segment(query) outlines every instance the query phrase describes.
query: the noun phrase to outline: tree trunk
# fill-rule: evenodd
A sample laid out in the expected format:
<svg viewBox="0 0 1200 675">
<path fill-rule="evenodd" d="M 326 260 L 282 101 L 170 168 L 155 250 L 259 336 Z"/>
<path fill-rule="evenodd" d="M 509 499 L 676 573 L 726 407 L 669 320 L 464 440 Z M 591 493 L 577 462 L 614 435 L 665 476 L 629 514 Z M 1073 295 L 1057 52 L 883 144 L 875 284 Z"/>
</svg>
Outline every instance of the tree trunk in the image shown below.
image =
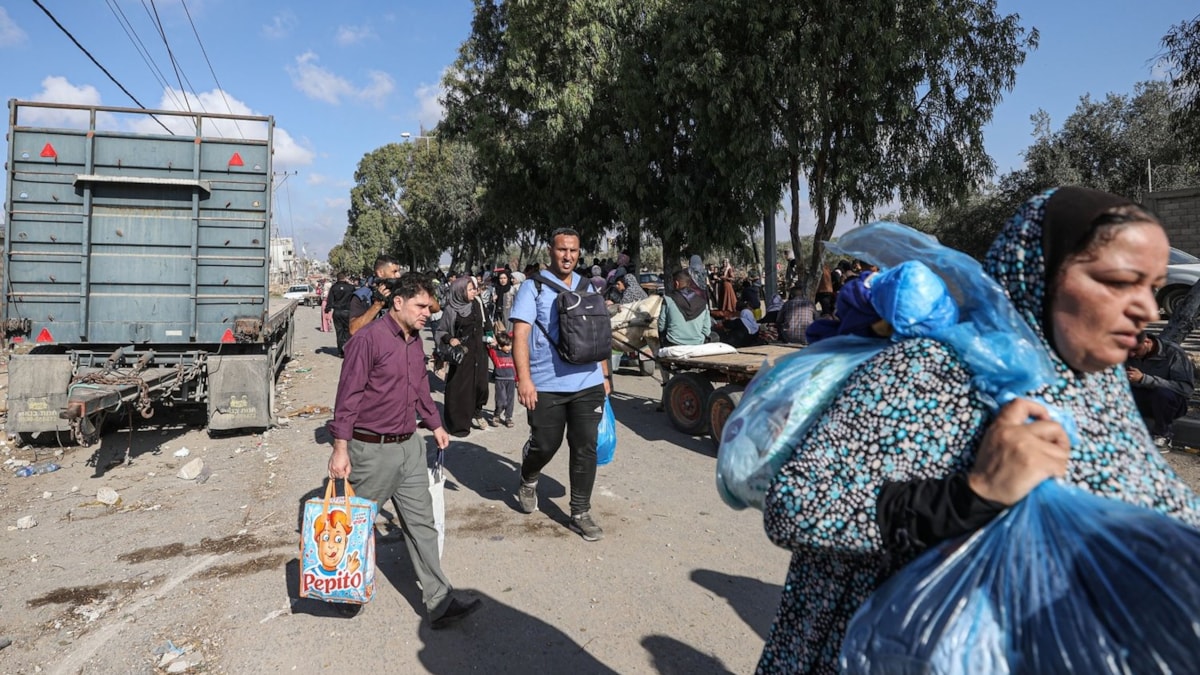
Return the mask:
<svg viewBox="0 0 1200 675">
<path fill-rule="evenodd" d="M 678 260 L 684 257 L 684 243 L 682 238 L 677 235 L 664 235 L 661 240 L 662 245 L 661 273 L 670 276 L 678 267 Z"/>
<path fill-rule="evenodd" d="M 789 159 L 789 179 L 791 211 L 791 218 L 789 226 L 789 232 L 793 255 L 797 268 L 801 264 L 800 255 L 801 250 L 799 230 L 800 222 L 800 171 L 799 158 L 793 154 Z"/>
<path fill-rule="evenodd" d="M 1176 306 L 1171 316 L 1167 327 L 1161 335 L 1162 339 L 1179 344 L 1187 338 L 1200 322 L 1200 282 L 1194 284 L 1182 303 Z"/>
</svg>

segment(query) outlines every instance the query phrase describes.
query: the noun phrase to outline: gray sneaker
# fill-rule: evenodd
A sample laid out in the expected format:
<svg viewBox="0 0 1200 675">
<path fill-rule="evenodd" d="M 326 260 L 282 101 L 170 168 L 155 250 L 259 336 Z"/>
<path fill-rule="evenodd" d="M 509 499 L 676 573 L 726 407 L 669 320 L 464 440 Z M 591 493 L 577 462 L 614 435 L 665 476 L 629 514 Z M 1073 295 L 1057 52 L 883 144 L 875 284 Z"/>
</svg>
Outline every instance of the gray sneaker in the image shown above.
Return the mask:
<svg viewBox="0 0 1200 675">
<path fill-rule="evenodd" d="M 537 489 L 537 482 L 530 483 L 526 483 L 522 481 L 519 488 L 517 497 L 520 511 L 529 514 L 538 510 Z"/>
<path fill-rule="evenodd" d="M 590 515 L 590 512 L 585 512 L 571 517 L 570 524 L 570 528 L 574 531 L 580 534 L 585 541 L 594 542 L 603 538 L 603 531 L 594 521 Z"/>
</svg>

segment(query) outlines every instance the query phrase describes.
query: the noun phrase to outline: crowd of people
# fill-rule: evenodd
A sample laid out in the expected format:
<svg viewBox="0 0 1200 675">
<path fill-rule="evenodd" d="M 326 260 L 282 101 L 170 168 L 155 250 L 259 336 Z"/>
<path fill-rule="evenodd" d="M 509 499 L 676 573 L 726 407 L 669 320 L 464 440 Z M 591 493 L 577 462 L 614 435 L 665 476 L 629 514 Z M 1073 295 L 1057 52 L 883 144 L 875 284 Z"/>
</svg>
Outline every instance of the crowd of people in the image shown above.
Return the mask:
<svg viewBox="0 0 1200 675">
<path fill-rule="evenodd" d="M 848 619 L 878 586 L 924 549 L 982 527 L 1048 477 L 1060 479 L 1096 494 L 1144 506 L 1193 526 L 1200 525 L 1200 499 L 1165 463 L 1154 445 L 1169 447 L 1172 422 L 1186 412 L 1194 382 L 1191 362 L 1178 346 L 1145 332 L 1158 313 L 1153 291 L 1165 276 L 1167 239 L 1156 216 L 1124 198 L 1081 188 L 1060 188 L 1032 197 L 1000 232 L 983 268 L 999 284 L 1052 361 L 1058 379 L 996 411 L 978 390 L 969 365 L 947 345 L 929 338 L 898 339 L 857 367 L 803 437 L 767 492 L 763 517 L 769 540 L 794 552 L 781 603 L 760 661 L 758 672 L 833 672 Z M 579 233 L 560 228 L 548 239 L 549 266 L 485 269 L 478 275 L 402 275 L 387 255 L 376 261 L 374 278 L 357 289 L 342 276 L 327 291 L 325 304 L 344 359 L 334 416 L 330 477 L 348 477 L 362 496 L 395 503 L 411 539 L 409 546 L 435 629 L 456 622 L 479 606 L 456 598 L 436 559 L 421 445 L 412 439 L 419 421 L 444 449 L 453 436 L 498 425 L 513 427 L 514 401 L 525 407 L 529 430 L 513 494 L 517 511 L 537 512 L 539 477 L 567 441 L 571 528 L 588 542 L 605 536 L 590 510 L 596 471 L 597 426 L 611 385 L 610 362 L 570 363 L 557 346 L 562 335 L 555 303 L 560 288 L 587 289 L 620 306 L 648 299 L 626 256 L 581 269 Z M 770 340 L 803 345 L 835 335 L 889 336 L 888 327 L 869 306 L 867 279 L 877 270 L 864 261 L 846 260 L 824 269 L 815 290 L 789 270 L 787 294 L 765 298 L 761 274 L 692 258 L 667 278 L 657 325 L 663 346 L 700 345 L 718 338 L 740 347 Z M 447 366 L 444 411 L 438 412 L 429 395 L 419 331 L 436 312 L 433 362 Z M 1052 401 L 1074 420 L 1077 439 L 1039 402 Z M 489 380 L 494 382 L 494 407 L 488 420 Z"/>
</svg>

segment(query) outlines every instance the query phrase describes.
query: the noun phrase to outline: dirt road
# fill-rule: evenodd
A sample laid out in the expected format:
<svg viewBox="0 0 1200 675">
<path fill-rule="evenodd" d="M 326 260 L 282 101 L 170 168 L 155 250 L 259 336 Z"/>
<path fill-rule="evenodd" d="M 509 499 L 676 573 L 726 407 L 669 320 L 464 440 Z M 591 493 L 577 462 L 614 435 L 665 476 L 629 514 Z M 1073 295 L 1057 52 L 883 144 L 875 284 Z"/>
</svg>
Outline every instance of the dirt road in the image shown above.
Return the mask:
<svg viewBox="0 0 1200 675">
<path fill-rule="evenodd" d="M 321 603 L 296 599 L 298 505 L 321 484 L 330 448 L 320 436 L 334 396 L 340 360 L 327 353 L 334 336 L 319 332 L 316 309 L 300 308 L 295 357 L 286 367 L 277 411 L 289 424 L 261 435 L 218 438 L 179 423 L 140 429 L 132 435 L 132 464 L 98 470 L 86 461 L 122 456 L 131 437 L 127 431 L 107 435 L 98 449 L 66 449 L 58 472 L 26 478 L 0 471 L 0 503 L 6 528 L 0 558 L 0 634 L 14 642 L 0 653 L 0 673 L 151 673 L 171 646 L 182 649 L 189 672 L 250 673 L 296 672 L 539 672 L 556 673 L 747 672 L 753 669 L 778 601 L 789 555 L 767 542 L 756 511 L 734 512 L 722 504 L 713 487 L 714 453 L 708 440 L 680 435 L 654 410 L 657 382 L 622 370 L 614 399 L 619 441 L 616 460 L 598 473 L 593 512 L 607 537 L 587 544 L 566 528 L 566 451 L 551 463 L 541 485 L 542 511 L 529 516 L 515 511 L 516 472 L 527 427 L 521 414 L 514 429 L 492 428 L 455 441 L 447 453 L 447 538 L 443 565 L 457 589 L 484 600 L 484 608 L 456 628 L 434 632 L 420 610 L 420 595 L 403 542 L 390 535 L 378 550 L 377 596 L 358 617 L 346 620 Z M 181 466 L 200 456 L 213 473 L 204 484 L 175 477 Z M 101 487 L 114 489 L 121 499 L 111 507 L 96 500 Z M 38 522 L 31 529 L 12 529 L 24 515 Z M 6 457 L 34 458 L 8 444 Z"/>
<path fill-rule="evenodd" d="M 766 541 L 757 511 L 734 512 L 721 503 L 713 486 L 714 453 L 707 439 L 682 436 L 654 409 L 658 383 L 627 370 L 617 375 L 614 400 L 619 441 L 615 462 L 599 470 L 593 510 L 607 538 L 588 544 L 566 529 L 566 452 L 549 466 L 541 485 L 542 511 L 528 516 L 515 511 L 516 472 L 527 427 L 521 414 L 514 429 L 493 428 L 456 441 L 448 452 L 447 533 L 444 568 L 459 590 L 484 600 L 484 608 L 455 629 L 434 632 L 420 610 L 420 595 L 403 543 L 390 534 L 378 548 L 377 596 L 359 616 L 346 620 L 321 603 L 296 599 L 299 504 L 320 486 L 329 451 L 321 433 L 333 400 L 340 361 L 328 353 L 334 336 L 319 332 L 316 309 L 300 308 L 296 352 L 282 379 L 278 415 L 288 423 L 261 436 L 212 437 L 179 421 L 106 436 L 98 449 L 66 449 L 58 472 L 22 479 L 0 470 L 0 505 L 5 527 L 0 555 L 0 635 L 14 642 L 0 653 L 0 673 L 122 673 L 183 672 L 242 673 L 390 672 L 709 673 L 752 671 L 777 605 L 789 555 Z M 1200 474 L 1200 457 L 1177 451 L 1168 459 L 1195 485 Z M 212 474 L 204 483 L 175 476 L 185 462 L 204 459 Z M 99 470 L 87 461 L 121 457 L 132 440 L 132 464 Z M 120 500 L 109 506 L 96 499 L 102 487 L 117 491 Z M 5 457 L 32 459 L 30 451 L 3 445 Z M 186 652 L 162 669 L 162 653 Z M 31 529 L 14 529 L 25 515 L 37 520 Z"/>
</svg>

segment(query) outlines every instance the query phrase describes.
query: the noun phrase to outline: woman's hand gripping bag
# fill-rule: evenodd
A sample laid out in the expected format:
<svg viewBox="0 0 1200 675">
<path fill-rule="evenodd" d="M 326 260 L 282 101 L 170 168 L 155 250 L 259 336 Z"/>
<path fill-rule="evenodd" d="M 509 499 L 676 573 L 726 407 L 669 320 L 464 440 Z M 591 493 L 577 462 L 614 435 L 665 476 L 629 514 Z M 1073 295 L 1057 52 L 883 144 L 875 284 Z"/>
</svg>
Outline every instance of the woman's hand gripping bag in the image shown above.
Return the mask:
<svg viewBox="0 0 1200 675">
<path fill-rule="evenodd" d="M 1097 674 L 1200 673 L 1200 531 L 1153 511 L 1046 481 L 989 525 L 965 539 L 947 542 L 926 552 L 883 584 L 852 618 L 841 649 L 840 666 L 843 673 L 901 675 L 911 673 L 942 675 L 1076 673 Z"/>
<path fill-rule="evenodd" d="M 305 502 L 302 529 L 300 562 L 301 566 L 299 596 L 339 603 L 364 604 L 370 600 L 374 591 L 375 554 L 374 525 L 379 506 L 373 501 L 355 496 L 349 481 L 344 481 L 345 497 L 335 497 L 334 479 L 329 479 L 324 497 L 314 497 Z"/>
</svg>

